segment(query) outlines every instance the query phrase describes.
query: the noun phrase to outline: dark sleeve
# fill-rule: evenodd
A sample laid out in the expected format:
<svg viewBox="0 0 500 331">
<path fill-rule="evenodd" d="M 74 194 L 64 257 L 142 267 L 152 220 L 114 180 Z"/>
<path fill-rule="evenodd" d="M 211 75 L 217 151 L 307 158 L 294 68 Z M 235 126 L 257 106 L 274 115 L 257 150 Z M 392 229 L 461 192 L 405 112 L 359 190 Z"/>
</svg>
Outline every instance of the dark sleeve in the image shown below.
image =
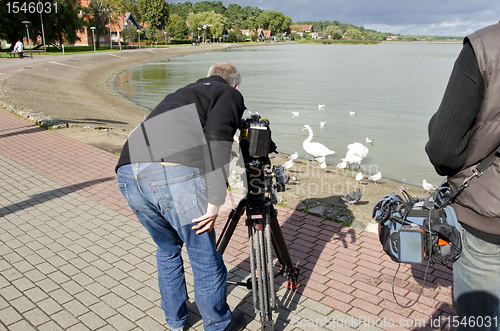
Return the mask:
<svg viewBox="0 0 500 331">
<path fill-rule="evenodd" d="M 430 120 L 428 127 L 429 140 L 425 148 L 427 154 L 437 173 L 444 176 L 451 176 L 460 171 L 466 160 L 466 151 L 470 136 L 470 130 L 474 124 L 480 108 L 484 92 L 483 81 L 473 49 L 467 39 L 463 48 L 456 61 L 441 103 L 437 111 Z"/>
<path fill-rule="evenodd" d="M 207 116 L 204 129 L 205 135 L 208 145 L 208 155 L 205 156 L 205 171 L 208 189 L 208 200 L 211 204 L 220 205 L 224 203 L 227 191 L 227 179 L 229 172 L 229 164 L 234 135 L 238 127 L 241 118 L 245 109 L 243 98 L 239 91 L 231 87 L 216 90 L 211 97 L 212 101 Z"/>
</svg>

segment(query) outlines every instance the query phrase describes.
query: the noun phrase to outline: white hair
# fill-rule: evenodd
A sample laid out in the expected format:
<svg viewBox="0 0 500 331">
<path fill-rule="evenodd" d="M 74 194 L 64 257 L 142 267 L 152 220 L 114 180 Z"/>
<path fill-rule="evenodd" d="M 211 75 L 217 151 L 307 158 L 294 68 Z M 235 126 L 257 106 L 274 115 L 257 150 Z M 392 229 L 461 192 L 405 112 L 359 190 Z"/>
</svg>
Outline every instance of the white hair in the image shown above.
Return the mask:
<svg viewBox="0 0 500 331">
<path fill-rule="evenodd" d="M 235 66 L 228 62 L 220 62 L 211 66 L 208 72 L 207 78 L 208 77 L 216 75 L 222 77 L 231 87 L 235 87 L 241 83 L 241 76 L 238 70 Z"/>
</svg>

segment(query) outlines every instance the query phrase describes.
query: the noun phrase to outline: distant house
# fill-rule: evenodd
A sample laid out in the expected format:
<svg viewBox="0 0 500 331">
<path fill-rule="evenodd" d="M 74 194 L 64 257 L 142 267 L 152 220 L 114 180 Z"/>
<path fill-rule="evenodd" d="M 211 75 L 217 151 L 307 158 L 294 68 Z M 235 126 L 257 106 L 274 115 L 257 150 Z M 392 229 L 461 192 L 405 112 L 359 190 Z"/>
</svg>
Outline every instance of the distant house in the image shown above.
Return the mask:
<svg viewBox="0 0 500 331">
<path fill-rule="evenodd" d="M 100 43 L 109 44 L 113 41 L 113 42 L 118 43 L 118 40 L 123 41 L 121 36 L 121 32 L 129 26 L 133 26 L 137 29 L 142 30 L 141 26 L 136 20 L 132 13 L 128 12 L 121 16 L 116 18 L 112 24 L 106 24 L 107 32 L 106 34 L 100 36 Z M 83 32 L 77 32 L 77 36 L 81 39 L 75 43 L 75 45 L 93 45 L 92 32 L 89 26 L 85 26 Z M 81 0 L 82 7 L 88 7 L 91 0 Z"/>
<path fill-rule="evenodd" d="M 388 36 L 386 40 L 398 40 L 398 36 Z"/>
<path fill-rule="evenodd" d="M 313 29 L 312 25 L 290 25 L 291 33 L 296 33 L 300 35 L 301 36 L 303 36 L 304 33 L 310 33 L 314 32 Z"/>
<path fill-rule="evenodd" d="M 266 39 L 271 37 L 271 30 L 264 30 L 259 28 L 258 30 L 257 28 L 257 36 L 262 37 Z M 255 34 L 255 30 L 243 29 L 241 29 L 242 36 L 243 35 L 249 37 Z"/>
<path fill-rule="evenodd" d="M 323 32 L 313 32 L 309 34 L 311 35 L 310 36 L 314 39 L 324 39 L 324 35 Z"/>
</svg>

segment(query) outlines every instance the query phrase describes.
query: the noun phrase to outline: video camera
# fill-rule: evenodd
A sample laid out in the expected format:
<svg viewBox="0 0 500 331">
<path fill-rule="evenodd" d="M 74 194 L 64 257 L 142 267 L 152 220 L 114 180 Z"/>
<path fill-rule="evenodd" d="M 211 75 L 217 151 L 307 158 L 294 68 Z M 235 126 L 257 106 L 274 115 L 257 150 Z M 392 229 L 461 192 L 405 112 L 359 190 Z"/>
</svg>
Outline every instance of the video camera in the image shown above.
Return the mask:
<svg viewBox="0 0 500 331">
<path fill-rule="evenodd" d="M 277 147 L 271 138 L 270 122 L 259 115 L 252 115 L 251 117 L 240 121 L 240 146 L 243 156 L 246 172 L 248 189 L 247 196 L 250 200 L 257 200 L 262 198 L 266 192 L 270 194 L 271 200 L 274 204 L 278 202 L 277 192 L 285 191 L 285 185 L 289 178 L 284 174 L 282 165 L 275 165 L 271 168 L 271 163 L 269 157 L 269 153 L 277 153 Z M 277 180 L 273 184 L 273 178 Z M 267 171 L 270 167 L 271 171 Z"/>
<path fill-rule="evenodd" d="M 393 193 L 382 198 L 374 207 L 372 216 L 378 221 L 379 233 L 379 238 L 384 250 L 394 262 L 409 263 L 420 263 L 426 260 L 430 262 L 453 262 L 460 256 L 462 246 L 460 233 L 458 229 L 458 221 L 452 205 L 446 203 L 451 196 L 451 189 L 445 183 L 433 193 L 430 197 L 423 199 L 412 197 L 402 188 L 399 188 L 404 198 Z"/>
</svg>

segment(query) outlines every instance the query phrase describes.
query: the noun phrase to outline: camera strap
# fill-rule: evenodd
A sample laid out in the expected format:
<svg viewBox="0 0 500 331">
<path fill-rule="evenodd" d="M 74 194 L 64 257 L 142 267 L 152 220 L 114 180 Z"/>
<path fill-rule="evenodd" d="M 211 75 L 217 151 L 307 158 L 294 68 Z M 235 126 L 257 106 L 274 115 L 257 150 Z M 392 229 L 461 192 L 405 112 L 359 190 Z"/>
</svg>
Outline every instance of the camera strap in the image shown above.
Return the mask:
<svg viewBox="0 0 500 331">
<path fill-rule="evenodd" d="M 499 156 L 500 152 L 500 146 L 499 146 L 485 158 L 476 166 L 472 168 L 472 174 L 464 179 L 461 186 L 455 194 L 442 206 L 443 208 L 447 205 L 452 204 L 465 188 L 469 186 L 470 181 L 475 177 L 479 177 L 483 174 L 486 169 L 490 167 Z"/>
</svg>

